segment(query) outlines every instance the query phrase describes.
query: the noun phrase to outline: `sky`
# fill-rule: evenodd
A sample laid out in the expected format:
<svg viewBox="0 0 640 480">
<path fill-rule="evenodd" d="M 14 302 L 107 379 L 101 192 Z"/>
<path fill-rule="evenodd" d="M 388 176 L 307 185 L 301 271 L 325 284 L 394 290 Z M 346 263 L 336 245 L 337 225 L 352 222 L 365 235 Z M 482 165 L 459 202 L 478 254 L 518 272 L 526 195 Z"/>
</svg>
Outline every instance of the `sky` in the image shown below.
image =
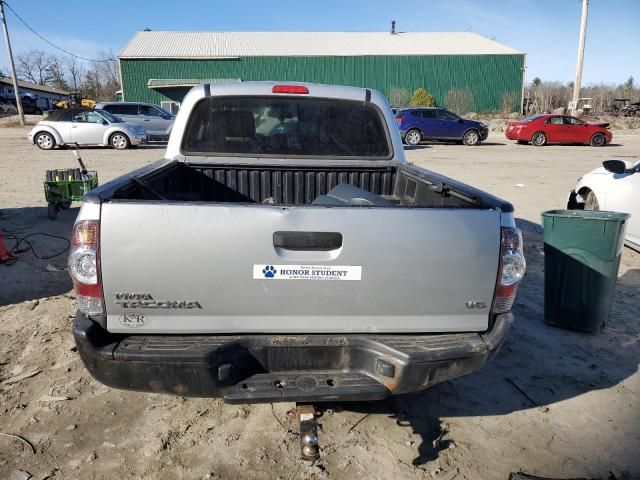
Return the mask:
<svg viewBox="0 0 640 480">
<path fill-rule="evenodd" d="M 389 31 L 391 20 L 397 20 L 397 31 L 473 31 L 527 53 L 527 82 L 538 76 L 544 81 L 568 82 L 574 80 L 581 11 L 581 0 L 406 0 L 399 2 L 388 0 L 278 0 L 274 1 L 256 0 L 228 1 L 214 0 L 155 0 L 151 2 L 140 0 L 112 0 L 108 2 L 80 0 L 7 0 L 10 6 L 39 33 L 53 43 L 78 55 L 95 59 L 100 52 L 119 52 L 135 32 L 147 28 L 155 30 L 210 31 Z M 583 85 L 594 83 L 623 84 L 631 75 L 640 85 L 640 0 L 590 0 L 583 77 Z M 32 48 L 60 54 L 25 28 L 9 10 L 5 7 L 14 55 Z M 8 72 L 6 49 L 3 45 L 0 49 L 0 66 L 3 72 Z"/>
</svg>

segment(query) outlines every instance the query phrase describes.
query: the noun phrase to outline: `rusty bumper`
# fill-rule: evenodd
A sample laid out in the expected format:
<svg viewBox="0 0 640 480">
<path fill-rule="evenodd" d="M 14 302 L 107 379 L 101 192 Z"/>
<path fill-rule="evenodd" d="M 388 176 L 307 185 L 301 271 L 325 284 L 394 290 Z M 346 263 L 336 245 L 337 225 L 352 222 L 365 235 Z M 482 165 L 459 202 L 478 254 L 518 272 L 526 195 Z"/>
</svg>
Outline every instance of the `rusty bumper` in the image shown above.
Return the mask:
<svg viewBox="0 0 640 480">
<path fill-rule="evenodd" d="M 428 334 L 272 335 L 168 335 L 128 336 L 111 334 L 79 312 L 73 324 L 73 332 L 79 352 L 88 370 L 98 381 L 115 388 L 199 397 L 222 397 L 229 403 L 353 401 L 376 400 L 395 394 L 419 391 L 446 380 L 469 373 L 481 367 L 497 353 L 513 320 L 512 313 L 496 316 L 489 331 L 482 333 Z"/>
</svg>

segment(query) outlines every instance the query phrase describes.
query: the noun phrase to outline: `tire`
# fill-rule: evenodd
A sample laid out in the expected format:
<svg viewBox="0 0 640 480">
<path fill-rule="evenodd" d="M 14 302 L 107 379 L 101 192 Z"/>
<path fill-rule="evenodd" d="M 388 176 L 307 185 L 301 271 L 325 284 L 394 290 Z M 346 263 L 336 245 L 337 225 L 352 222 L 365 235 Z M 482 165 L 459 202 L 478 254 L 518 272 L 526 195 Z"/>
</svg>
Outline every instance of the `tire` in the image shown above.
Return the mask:
<svg viewBox="0 0 640 480">
<path fill-rule="evenodd" d="M 584 206 L 584 210 L 591 211 L 598 211 L 599 209 L 599 204 L 596 196 L 593 191 L 589 191 L 586 197 Z"/>
<path fill-rule="evenodd" d="M 479 144 L 481 140 L 480 134 L 475 130 L 468 130 L 463 136 L 463 143 L 468 146 L 474 146 Z"/>
<path fill-rule="evenodd" d="M 124 150 L 130 147 L 131 143 L 128 136 L 121 132 L 116 132 L 110 136 L 109 141 L 110 145 L 115 149 Z"/>
<path fill-rule="evenodd" d="M 419 130 L 415 129 L 411 129 L 406 133 L 405 138 L 405 142 L 407 145 L 414 146 L 418 145 L 422 140 L 422 135 Z"/>
<path fill-rule="evenodd" d="M 596 133 L 591 137 L 590 144 L 593 147 L 597 147 L 604 146 L 606 143 L 606 139 L 603 133 Z"/>
<path fill-rule="evenodd" d="M 47 211 L 48 217 L 51 220 L 56 220 L 59 211 L 57 205 L 54 203 L 50 203 L 49 202 Z"/>
<path fill-rule="evenodd" d="M 44 150 L 51 150 L 56 147 L 56 143 L 54 137 L 50 134 L 46 132 L 41 132 L 35 135 L 34 143 L 41 149 Z"/>
<path fill-rule="evenodd" d="M 547 139 L 546 135 L 542 132 L 537 132 L 531 137 L 531 141 L 532 145 L 537 146 L 542 146 L 546 145 L 547 141 Z"/>
</svg>

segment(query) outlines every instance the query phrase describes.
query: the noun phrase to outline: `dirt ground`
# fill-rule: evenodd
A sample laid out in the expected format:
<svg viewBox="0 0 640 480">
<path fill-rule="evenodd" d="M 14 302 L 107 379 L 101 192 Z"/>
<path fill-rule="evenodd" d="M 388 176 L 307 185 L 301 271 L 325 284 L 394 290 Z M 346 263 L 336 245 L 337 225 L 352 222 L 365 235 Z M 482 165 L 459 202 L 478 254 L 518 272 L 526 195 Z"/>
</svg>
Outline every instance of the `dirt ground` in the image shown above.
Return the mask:
<svg viewBox="0 0 640 480">
<path fill-rule="evenodd" d="M 515 305 L 516 322 L 501 352 L 489 365 L 474 374 L 441 384 L 420 394 L 394 398 L 382 402 L 326 405 L 321 418 L 322 462 L 312 468 L 298 460 L 299 446 L 288 404 L 229 406 L 220 401 L 118 391 L 92 381 L 82 364 L 70 333 L 73 298 L 63 255 L 43 261 L 26 252 L 13 266 L 0 265 L 0 479 L 10 478 L 15 470 L 27 471 L 37 479 L 158 479 L 233 479 L 368 478 L 472 480 L 505 479 L 514 471 L 558 478 L 640 478 L 640 255 L 625 247 L 611 319 L 601 335 L 589 335 L 547 327 L 543 322 L 543 262 L 540 211 L 564 207 L 568 191 L 581 175 L 609 158 L 640 159 L 640 130 L 614 131 L 614 144 L 603 148 L 568 146 L 533 147 L 516 145 L 495 133 L 482 146 L 425 145 L 406 151 L 412 162 L 469 183 L 512 201 L 525 238 L 528 272 Z M 0 230 L 21 236 L 39 231 L 68 237 L 77 209 L 76 205 L 54 222 L 47 220 L 41 182 L 46 169 L 76 166 L 69 151 L 42 152 L 26 142 L 26 128 L 0 128 Z M 101 183 L 164 155 L 162 148 L 147 147 L 123 152 L 100 148 L 84 149 L 86 165 L 99 172 Z M 39 256 L 51 255 L 65 246 L 63 240 L 35 238 L 32 242 Z M 3 434 L 19 435 L 33 444 L 33 450 L 20 440 Z"/>
</svg>

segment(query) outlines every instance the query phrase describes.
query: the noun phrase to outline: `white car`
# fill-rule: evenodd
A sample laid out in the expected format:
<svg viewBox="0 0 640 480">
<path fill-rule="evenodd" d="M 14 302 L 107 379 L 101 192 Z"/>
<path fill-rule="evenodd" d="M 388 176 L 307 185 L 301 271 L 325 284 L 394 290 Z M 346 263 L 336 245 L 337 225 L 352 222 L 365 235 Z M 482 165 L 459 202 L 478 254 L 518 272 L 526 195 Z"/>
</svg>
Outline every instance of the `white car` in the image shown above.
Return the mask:
<svg viewBox="0 0 640 480">
<path fill-rule="evenodd" d="M 602 166 L 580 177 L 568 200 L 568 209 L 602 210 L 629 213 L 631 216 L 628 221 L 626 230 L 625 243 L 633 249 L 640 251 L 640 161 L 634 164 L 619 160 L 609 160 L 604 162 Z"/>
<path fill-rule="evenodd" d="M 105 111 L 82 108 L 72 108 L 53 111 L 44 120 L 39 122 L 28 134 L 29 141 L 44 150 L 50 150 L 58 146 L 69 144 L 111 146 L 116 149 L 124 149 L 146 143 L 148 139 L 147 131 L 142 127 L 133 123 L 125 122 Z"/>
</svg>

